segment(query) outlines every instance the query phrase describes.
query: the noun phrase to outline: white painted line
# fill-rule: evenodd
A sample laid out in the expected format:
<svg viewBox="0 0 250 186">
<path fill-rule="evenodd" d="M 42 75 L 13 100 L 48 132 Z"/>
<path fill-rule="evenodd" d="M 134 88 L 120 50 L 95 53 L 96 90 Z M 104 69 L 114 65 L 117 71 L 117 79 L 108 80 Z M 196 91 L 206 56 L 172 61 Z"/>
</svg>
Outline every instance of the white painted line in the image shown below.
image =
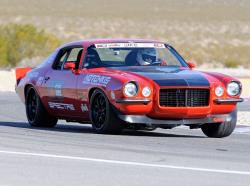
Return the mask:
<svg viewBox="0 0 250 186">
<path fill-rule="evenodd" d="M 229 170 L 217 169 L 202 168 L 192 167 L 181 166 L 167 165 L 155 164 L 145 163 L 135 162 L 125 161 L 113 160 L 101 159 L 82 157 L 72 156 L 56 155 L 50 154 L 32 153 L 24 152 L 8 151 L 0 150 L 0 154 L 18 155 L 23 156 L 32 156 L 50 158 L 55 158 L 62 159 L 75 160 L 88 161 L 102 163 L 113 164 L 122 165 L 139 166 L 150 167 L 161 168 L 174 169 L 185 170 L 196 171 L 205 172 L 218 173 L 231 174 L 246 175 L 250 175 L 250 172 L 246 171 Z"/>
</svg>

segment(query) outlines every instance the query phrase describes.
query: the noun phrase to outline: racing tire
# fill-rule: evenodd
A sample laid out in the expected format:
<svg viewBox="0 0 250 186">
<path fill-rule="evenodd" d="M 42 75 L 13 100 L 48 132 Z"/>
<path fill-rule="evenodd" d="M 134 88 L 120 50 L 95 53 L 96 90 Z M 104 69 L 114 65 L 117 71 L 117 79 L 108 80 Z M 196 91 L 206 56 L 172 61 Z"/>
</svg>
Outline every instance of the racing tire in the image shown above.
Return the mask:
<svg viewBox="0 0 250 186">
<path fill-rule="evenodd" d="M 58 119 L 52 116 L 47 112 L 42 103 L 37 93 L 33 87 L 31 87 L 27 90 L 25 103 L 26 109 L 26 113 L 28 121 L 31 126 L 38 127 L 42 127 L 51 128 L 55 126 L 56 126 Z"/>
<path fill-rule="evenodd" d="M 226 121 L 221 123 L 215 123 L 205 124 L 201 126 L 201 128 L 204 134 L 209 137 L 216 138 L 221 138 L 226 137 L 230 135 L 231 135 L 234 130 L 236 126 L 237 120 L 237 109 L 235 109 L 231 114 L 230 112 L 231 119 L 230 121 Z"/>
<path fill-rule="evenodd" d="M 122 122 L 116 115 L 107 97 L 104 93 L 104 92 L 98 89 L 96 89 L 93 93 L 90 99 L 90 118 L 92 123 L 92 127 L 97 133 L 104 134 L 119 134 L 123 131 L 124 126 Z"/>
</svg>

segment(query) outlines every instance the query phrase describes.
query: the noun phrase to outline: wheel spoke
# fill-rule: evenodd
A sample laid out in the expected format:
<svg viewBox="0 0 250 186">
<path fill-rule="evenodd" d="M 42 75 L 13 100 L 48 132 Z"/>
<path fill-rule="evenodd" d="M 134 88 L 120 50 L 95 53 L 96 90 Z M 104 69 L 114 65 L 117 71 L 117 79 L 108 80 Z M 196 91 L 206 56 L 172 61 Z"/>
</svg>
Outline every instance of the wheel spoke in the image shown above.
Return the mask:
<svg viewBox="0 0 250 186">
<path fill-rule="evenodd" d="M 99 110 L 100 107 L 99 96 L 96 101 L 96 105 Z"/>
<path fill-rule="evenodd" d="M 103 106 L 104 102 L 103 98 L 101 97 L 100 96 L 99 101 L 100 106 Z"/>
</svg>

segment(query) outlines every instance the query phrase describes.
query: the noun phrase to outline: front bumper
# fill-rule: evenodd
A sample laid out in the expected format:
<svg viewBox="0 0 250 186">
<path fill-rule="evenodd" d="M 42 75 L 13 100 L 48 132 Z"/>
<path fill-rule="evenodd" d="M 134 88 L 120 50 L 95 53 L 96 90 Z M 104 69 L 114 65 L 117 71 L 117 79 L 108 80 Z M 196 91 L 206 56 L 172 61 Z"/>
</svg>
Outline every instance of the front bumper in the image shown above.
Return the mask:
<svg viewBox="0 0 250 186">
<path fill-rule="evenodd" d="M 119 118 L 124 121 L 131 124 L 145 124 L 150 126 L 154 125 L 155 126 L 174 125 L 176 126 L 183 125 L 201 125 L 207 123 L 219 123 L 232 120 L 232 116 L 229 114 L 225 114 L 223 115 L 212 115 L 204 118 L 192 119 L 163 119 L 157 119 L 151 118 L 145 115 L 118 115 Z"/>
</svg>

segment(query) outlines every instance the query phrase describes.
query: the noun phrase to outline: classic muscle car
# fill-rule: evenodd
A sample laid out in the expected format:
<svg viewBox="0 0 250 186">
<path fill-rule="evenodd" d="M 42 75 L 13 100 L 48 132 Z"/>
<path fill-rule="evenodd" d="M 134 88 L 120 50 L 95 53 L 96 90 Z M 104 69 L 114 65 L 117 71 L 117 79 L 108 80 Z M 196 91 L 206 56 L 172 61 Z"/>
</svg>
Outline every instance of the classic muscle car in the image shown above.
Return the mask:
<svg viewBox="0 0 250 186">
<path fill-rule="evenodd" d="M 87 40 L 69 43 L 57 48 L 42 64 L 35 68 L 16 68 L 16 91 L 25 104 L 28 122 L 31 126 L 44 127 L 55 127 L 59 118 L 71 122 L 92 123 L 93 129 L 98 133 L 120 133 L 124 128 L 139 130 L 152 130 L 156 128 L 170 129 L 178 126 L 185 125 L 191 128 L 201 128 L 205 135 L 209 137 L 225 137 L 230 135 L 236 126 L 237 118 L 237 103 L 244 101 L 240 96 L 242 87 L 240 82 L 232 77 L 218 73 L 204 72 L 194 70 L 195 66 L 192 62 L 186 62 L 176 50 L 168 44 L 153 40 L 129 39 L 99 39 L 94 40 Z"/>
</svg>

